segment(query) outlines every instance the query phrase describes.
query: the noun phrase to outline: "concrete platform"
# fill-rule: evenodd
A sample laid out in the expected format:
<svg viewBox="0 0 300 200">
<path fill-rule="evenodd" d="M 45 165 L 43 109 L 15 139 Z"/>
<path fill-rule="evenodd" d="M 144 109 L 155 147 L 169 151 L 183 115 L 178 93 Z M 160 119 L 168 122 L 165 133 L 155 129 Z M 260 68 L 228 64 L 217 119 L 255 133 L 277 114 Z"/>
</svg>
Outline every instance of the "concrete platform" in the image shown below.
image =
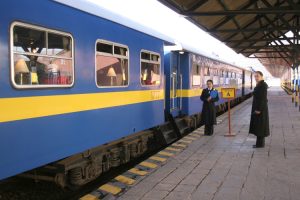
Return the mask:
<svg viewBox="0 0 300 200">
<path fill-rule="evenodd" d="M 168 158 L 165 164 L 158 168 L 133 186 L 118 198 L 120 200 L 158 200 L 162 199 L 169 200 L 186 200 L 190 199 L 195 200 L 253 200 L 300 200 L 300 113 L 291 102 L 291 97 L 279 88 L 269 88 L 269 107 L 271 136 L 266 139 L 266 147 L 263 149 L 253 149 L 252 146 L 255 142 L 255 137 L 248 134 L 249 124 L 250 119 L 251 99 L 234 108 L 232 120 L 234 126 L 233 129 L 237 136 L 230 138 L 223 136 L 227 129 L 227 119 L 226 114 L 219 118 L 223 121 L 215 127 L 215 136 L 202 136 L 192 142 L 183 150 Z M 200 128 L 196 133 L 202 132 Z"/>
</svg>

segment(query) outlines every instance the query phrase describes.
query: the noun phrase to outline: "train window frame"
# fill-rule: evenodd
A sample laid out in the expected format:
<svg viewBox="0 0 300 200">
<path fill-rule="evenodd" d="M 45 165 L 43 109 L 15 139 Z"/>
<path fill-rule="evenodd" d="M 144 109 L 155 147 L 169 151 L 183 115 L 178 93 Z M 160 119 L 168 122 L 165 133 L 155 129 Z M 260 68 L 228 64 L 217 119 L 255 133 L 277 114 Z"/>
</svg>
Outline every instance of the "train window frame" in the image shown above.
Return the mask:
<svg viewBox="0 0 300 200">
<path fill-rule="evenodd" d="M 211 67 L 207 66 L 205 66 L 204 69 L 204 74 L 203 72 L 204 76 L 211 76 Z"/>
<path fill-rule="evenodd" d="M 223 70 L 221 68 L 218 72 L 218 76 L 221 77 L 222 77 L 223 73 Z"/>
<path fill-rule="evenodd" d="M 10 31 L 10 38 L 9 43 L 10 51 L 10 76 L 11 82 L 14 88 L 19 89 L 44 89 L 67 88 L 71 88 L 74 86 L 75 82 L 75 55 L 74 38 L 72 34 L 67 32 L 56 30 L 57 29 L 48 28 L 38 25 L 33 25 L 33 24 L 16 21 L 12 22 L 14 23 L 11 23 L 9 31 Z M 55 58 L 62 59 L 71 60 L 72 68 L 72 82 L 69 84 L 58 84 L 38 85 L 40 84 L 23 85 L 17 84 L 15 81 L 15 71 L 14 56 L 15 54 L 22 55 L 29 55 L 47 58 Z M 24 28 L 33 29 L 33 30 L 42 31 L 46 33 L 45 40 L 46 49 L 48 49 L 48 34 L 55 34 L 63 36 L 70 37 L 72 46 L 70 50 L 71 50 L 71 57 L 69 58 L 61 56 L 43 54 L 31 53 L 27 53 L 15 52 L 14 49 L 14 28 L 17 26 Z"/>
<path fill-rule="evenodd" d="M 194 61 L 193 62 L 193 58 L 191 62 L 192 66 L 191 72 L 192 72 L 190 77 L 191 77 L 190 83 L 191 81 L 191 86 L 194 88 L 198 88 L 202 86 L 201 79 L 202 81 L 201 74 L 201 68 L 200 64 Z M 199 76 L 200 80 L 199 84 L 194 84 L 194 76 Z M 196 66 L 196 72 L 194 75 L 194 66 Z"/>
<path fill-rule="evenodd" d="M 95 43 L 95 68 L 94 66 L 95 72 L 94 70 L 95 76 L 95 83 L 96 87 L 100 89 L 107 88 L 125 88 L 129 87 L 130 83 L 130 50 L 128 46 L 124 44 L 122 44 L 115 42 L 107 40 L 101 39 L 97 39 Z M 97 82 L 97 55 L 110 56 L 112 56 L 116 58 L 127 58 L 128 62 L 128 80 L 126 85 L 116 86 L 99 86 Z M 100 43 L 111 45 L 113 46 L 112 49 L 112 54 L 103 52 L 98 52 L 97 49 L 97 44 Z M 115 54 L 114 50 L 114 46 L 122 47 L 127 49 L 127 56 L 123 56 L 118 54 Z"/>
<path fill-rule="evenodd" d="M 139 78 L 141 87 L 150 88 L 156 88 L 161 86 L 162 82 L 162 73 L 161 54 L 156 52 L 147 50 L 145 49 L 141 49 L 140 52 L 140 71 Z M 160 68 L 159 66 L 160 83 L 156 85 L 146 85 L 142 84 L 142 82 L 140 76 L 142 73 L 142 61 L 155 64 L 159 64 Z M 141 58 L 142 54 L 143 53 L 149 53 L 150 55 L 150 60 L 152 54 L 155 55 L 159 56 L 159 61 L 157 62 L 149 60 L 146 60 Z"/>
</svg>

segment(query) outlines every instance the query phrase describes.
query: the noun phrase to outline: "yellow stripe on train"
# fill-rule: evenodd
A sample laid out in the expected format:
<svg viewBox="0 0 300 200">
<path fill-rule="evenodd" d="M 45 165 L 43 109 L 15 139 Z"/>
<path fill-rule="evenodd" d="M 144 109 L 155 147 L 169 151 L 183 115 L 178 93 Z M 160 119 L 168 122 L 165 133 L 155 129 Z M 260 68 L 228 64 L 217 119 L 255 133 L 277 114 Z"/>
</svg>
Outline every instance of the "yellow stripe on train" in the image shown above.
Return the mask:
<svg viewBox="0 0 300 200">
<path fill-rule="evenodd" d="M 39 96 L 28 97 L 8 98 L 0 98 L 0 122 L 5 122 L 41 117 L 63 114 L 84 111 L 113 107 L 159 100 L 164 100 L 164 94 L 163 90 L 141 90 L 139 91 L 113 92 L 103 93 L 76 94 L 68 95 Z"/>
</svg>

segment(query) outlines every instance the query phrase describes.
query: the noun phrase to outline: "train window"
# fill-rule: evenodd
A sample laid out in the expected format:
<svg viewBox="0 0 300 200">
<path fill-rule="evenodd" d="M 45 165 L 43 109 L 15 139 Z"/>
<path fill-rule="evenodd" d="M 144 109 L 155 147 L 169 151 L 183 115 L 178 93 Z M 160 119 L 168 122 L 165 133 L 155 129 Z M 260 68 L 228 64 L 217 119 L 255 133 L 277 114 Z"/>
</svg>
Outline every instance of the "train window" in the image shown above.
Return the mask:
<svg viewBox="0 0 300 200">
<path fill-rule="evenodd" d="M 102 40 L 98 40 L 96 44 L 96 83 L 98 87 L 123 87 L 128 86 L 129 82 L 129 69 L 128 71 L 129 65 L 129 51 L 127 46 L 122 45 Z"/>
<path fill-rule="evenodd" d="M 61 87 L 72 87 L 74 80 L 74 70 L 73 47 L 73 39 L 69 34 L 35 26 L 16 22 L 12 24 L 11 28 L 12 62 L 11 78 L 13 83 L 16 88 L 38 88 Z"/>
<path fill-rule="evenodd" d="M 146 60 L 150 60 L 151 53 L 150 55 L 150 53 L 142 52 L 141 53 L 141 59 Z"/>
<path fill-rule="evenodd" d="M 54 56 L 52 55 L 58 56 L 62 56 L 71 58 L 72 57 L 71 52 L 72 44 L 71 46 L 71 41 L 69 37 L 55 34 L 49 33 L 48 34 L 48 42 L 47 55 Z"/>
<path fill-rule="evenodd" d="M 212 75 L 217 76 L 218 76 L 218 69 L 214 69 L 214 74 Z"/>
<path fill-rule="evenodd" d="M 200 66 L 196 63 L 195 62 L 192 66 L 192 74 L 195 75 L 200 75 Z"/>
<path fill-rule="evenodd" d="M 160 85 L 160 55 L 157 53 L 146 51 L 142 50 L 141 53 L 140 57 L 141 59 L 141 83 L 143 86 Z"/>
<path fill-rule="evenodd" d="M 154 61 L 159 62 L 159 55 L 153 55 L 152 53 L 151 58 L 151 60 Z"/>
<path fill-rule="evenodd" d="M 209 67 L 205 67 L 204 70 L 204 76 L 210 76 L 210 71 Z"/>
<path fill-rule="evenodd" d="M 98 43 L 97 46 L 97 52 L 107 53 L 109 54 L 113 54 L 113 45 L 111 44 L 102 43 Z"/>
<path fill-rule="evenodd" d="M 218 76 L 221 77 L 223 76 L 223 70 L 219 70 L 219 72 Z"/>
<path fill-rule="evenodd" d="M 127 56 L 127 51 L 128 53 L 127 48 L 116 46 L 114 46 L 114 54 L 116 55 Z"/>
<path fill-rule="evenodd" d="M 192 85 L 195 86 L 200 86 L 201 84 L 201 80 L 200 67 L 195 61 L 192 66 Z"/>
</svg>

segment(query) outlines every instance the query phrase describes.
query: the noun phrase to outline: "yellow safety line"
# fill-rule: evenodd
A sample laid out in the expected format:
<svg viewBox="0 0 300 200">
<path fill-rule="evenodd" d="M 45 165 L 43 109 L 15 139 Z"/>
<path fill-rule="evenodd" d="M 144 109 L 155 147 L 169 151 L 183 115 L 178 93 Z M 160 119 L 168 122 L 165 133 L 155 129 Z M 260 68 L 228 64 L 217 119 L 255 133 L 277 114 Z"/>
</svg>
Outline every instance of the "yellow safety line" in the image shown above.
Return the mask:
<svg viewBox="0 0 300 200">
<path fill-rule="evenodd" d="M 191 133 L 193 134 L 189 134 L 194 137 L 199 137 L 197 138 L 201 137 L 201 136 L 195 133 Z"/>
<path fill-rule="evenodd" d="M 205 132 L 203 131 L 196 131 L 192 134 L 198 134 L 199 135 L 200 134 L 201 135 Z"/>
<path fill-rule="evenodd" d="M 127 170 L 130 172 L 137 175 L 143 176 L 147 174 L 148 172 L 141 170 L 140 170 L 136 168 L 131 168 L 133 169 Z"/>
<path fill-rule="evenodd" d="M 196 140 L 198 139 L 190 136 L 185 136 L 184 139 L 192 140 Z"/>
<path fill-rule="evenodd" d="M 186 143 L 190 144 L 191 143 L 194 141 L 190 140 L 186 140 L 182 139 L 180 140 L 179 141 L 179 142 Z"/>
<path fill-rule="evenodd" d="M 188 145 L 175 143 L 171 145 L 177 147 L 183 147 L 184 148 Z"/>
<path fill-rule="evenodd" d="M 119 187 L 113 185 L 107 184 L 103 184 L 105 185 L 100 186 L 99 189 L 112 194 L 115 195 L 116 195 L 122 191 L 123 190 Z"/>
<path fill-rule="evenodd" d="M 158 152 L 159 155 L 168 156 L 170 156 L 168 157 L 175 155 L 172 153 L 167 152 L 163 151 Z"/>
<path fill-rule="evenodd" d="M 166 150 L 179 152 L 183 149 L 179 149 L 171 147 L 167 147 Z"/>
<path fill-rule="evenodd" d="M 120 175 L 114 178 L 114 179 L 122 183 L 129 185 L 131 185 L 135 183 L 135 180 L 127 177 L 123 175 Z"/>
<path fill-rule="evenodd" d="M 141 162 L 139 165 L 146 167 L 151 168 L 153 169 L 158 167 L 156 164 L 145 161 Z"/>
<path fill-rule="evenodd" d="M 80 200 L 101 200 L 99 198 L 91 194 L 88 194 L 84 196 L 79 199 Z"/>
<path fill-rule="evenodd" d="M 149 159 L 161 162 L 164 162 L 168 159 L 160 157 L 156 156 L 151 156 Z"/>
</svg>

